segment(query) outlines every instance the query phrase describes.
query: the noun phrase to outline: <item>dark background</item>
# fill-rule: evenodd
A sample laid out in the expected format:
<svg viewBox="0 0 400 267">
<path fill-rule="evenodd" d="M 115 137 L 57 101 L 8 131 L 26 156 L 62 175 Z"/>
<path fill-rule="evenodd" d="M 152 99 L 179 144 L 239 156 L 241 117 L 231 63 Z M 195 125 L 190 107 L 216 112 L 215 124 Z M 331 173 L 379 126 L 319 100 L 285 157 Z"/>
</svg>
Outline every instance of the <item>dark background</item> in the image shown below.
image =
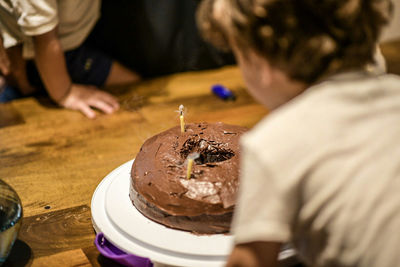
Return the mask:
<svg viewBox="0 0 400 267">
<path fill-rule="evenodd" d="M 101 17 L 88 40 L 90 44 L 99 48 L 117 60 L 145 77 L 149 77 L 185 71 L 215 68 L 225 65 L 234 63 L 233 55 L 219 51 L 203 41 L 197 30 L 195 19 L 196 8 L 199 1 L 193 0 L 121 0 L 115 1 L 103 0 Z"/>
</svg>

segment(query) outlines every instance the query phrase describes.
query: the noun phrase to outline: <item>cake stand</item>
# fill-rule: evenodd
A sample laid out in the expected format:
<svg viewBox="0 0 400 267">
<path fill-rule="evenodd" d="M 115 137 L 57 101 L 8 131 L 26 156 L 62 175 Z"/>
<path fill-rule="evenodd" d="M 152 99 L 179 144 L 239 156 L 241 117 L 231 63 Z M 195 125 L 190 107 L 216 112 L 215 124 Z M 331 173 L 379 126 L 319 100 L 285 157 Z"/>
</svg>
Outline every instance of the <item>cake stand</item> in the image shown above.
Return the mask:
<svg viewBox="0 0 400 267">
<path fill-rule="evenodd" d="M 231 235 L 225 234 L 203 235 L 197 235 L 184 231 L 177 230 L 169 228 L 148 219 L 139 212 L 133 205 L 129 197 L 130 173 L 133 160 L 125 163 L 108 174 L 100 183 L 97 187 L 92 197 L 91 205 L 92 221 L 96 233 L 103 233 L 107 240 L 117 247 L 124 251 L 138 256 L 150 258 L 153 262 L 177 266 L 186 266 L 190 267 L 201 266 L 223 266 L 233 246 L 233 239 Z M 281 261 L 287 261 L 293 257 L 295 253 L 293 249 L 286 249 L 280 253 L 279 257 Z"/>
</svg>

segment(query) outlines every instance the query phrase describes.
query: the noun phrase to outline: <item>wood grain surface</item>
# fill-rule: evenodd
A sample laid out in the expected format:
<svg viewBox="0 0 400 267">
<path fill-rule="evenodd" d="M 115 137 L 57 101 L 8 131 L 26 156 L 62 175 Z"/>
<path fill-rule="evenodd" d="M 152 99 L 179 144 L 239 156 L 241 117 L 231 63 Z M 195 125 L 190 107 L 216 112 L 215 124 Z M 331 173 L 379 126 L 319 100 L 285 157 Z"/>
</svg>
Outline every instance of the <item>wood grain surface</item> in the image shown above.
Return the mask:
<svg viewBox="0 0 400 267">
<path fill-rule="evenodd" d="M 138 84 L 107 88 L 120 98 L 121 108 L 116 114 L 108 115 L 101 114 L 94 120 L 90 120 L 77 112 L 58 108 L 46 98 L 27 98 L 0 105 L 0 178 L 11 185 L 18 193 L 23 204 L 24 216 L 19 237 L 5 266 L 119 266 L 100 256 L 93 243 L 95 235 L 91 224 L 90 202 L 94 191 L 102 179 L 115 168 L 135 157 L 144 140 L 179 123 L 178 108 L 181 103 L 187 108 L 186 122 L 217 121 L 251 127 L 269 113 L 266 109 L 252 99 L 246 92 L 238 69 L 233 66 L 215 70 L 176 74 L 142 82 Z M 382 44 L 382 50 L 387 60 L 389 72 L 400 74 L 400 41 Z M 236 101 L 223 101 L 210 93 L 210 86 L 218 82 L 232 89 L 237 96 Z"/>
<path fill-rule="evenodd" d="M 121 108 L 116 114 L 108 115 L 100 114 L 96 120 L 90 120 L 77 112 L 58 108 L 45 98 L 27 98 L 0 105 L 0 165 L 0 176 L 17 191 L 23 204 L 24 218 L 19 237 L 19 241 L 30 249 L 29 265 L 41 264 L 48 260 L 53 264 L 69 251 L 76 254 L 78 249 L 87 254 L 92 265 L 108 265 L 112 263 L 100 258 L 92 243 L 95 237 L 91 222 L 90 203 L 92 195 L 100 181 L 112 170 L 135 157 L 144 140 L 163 130 L 179 124 L 178 108 L 181 103 L 188 109 L 185 118 L 186 122 L 219 121 L 251 127 L 266 114 L 267 110 L 255 102 L 246 92 L 237 67 L 227 67 L 217 70 L 178 74 L 146 81 L 139 84 L 108 88 L 120 98 Z M 237 97 L 236 101 L 224 101 L 211 94 L 210 87 L 216 83 L 221 83 L 233 90 Z M 11 257 L 7 264 L 12 265 L 15 257 Z"/>
</svg>

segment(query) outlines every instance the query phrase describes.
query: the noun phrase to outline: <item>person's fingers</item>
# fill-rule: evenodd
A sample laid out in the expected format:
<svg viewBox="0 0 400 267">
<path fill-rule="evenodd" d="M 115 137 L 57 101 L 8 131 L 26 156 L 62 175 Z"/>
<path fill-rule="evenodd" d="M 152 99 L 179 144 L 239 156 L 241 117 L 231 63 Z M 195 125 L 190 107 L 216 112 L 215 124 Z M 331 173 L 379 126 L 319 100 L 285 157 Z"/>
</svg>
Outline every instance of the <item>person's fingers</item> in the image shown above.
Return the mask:
<svg viewBox="0 0 400 267">
<path fill-rule="evenodd" d="M 79 110 L 87 117 L 91 119 L 94 119 L 96 117 L 96 113 L 86 104 L 82 103 L 83 104 L 79 105 L 78 110 Z"/>
<path fill-rule="evenodd" d="M 74 85 L 71 89 L 70 94 L 59 104 L 67 108 L 78 110 L 82 112 L 86 116 L 89 118 L 96 118 L 96 112 L 91 108 L 95 108 L 107 114 L 111 114 L 119 108 L 119 104 L 117 98 L 93 86 L 88 86 Z"/>
<path fill-rule="evenodd" d="M 102 111 L 107 114 L 110 114 L 114 112 L 116 110 L 113 107 L 106 102 L 105 102 L 100 99 L 93 99 L 88 102 L 89 105 L 98 109 Z"/>
<path fill-rule="evenodd" d="M 100 91 L 100 98 L 105 102 L 110 105 L 113 109 L 115 111 L 119 109 L 119 104 L 118 99 L 110 94 L 106 93 L 107 92 Z"/>
</svg>

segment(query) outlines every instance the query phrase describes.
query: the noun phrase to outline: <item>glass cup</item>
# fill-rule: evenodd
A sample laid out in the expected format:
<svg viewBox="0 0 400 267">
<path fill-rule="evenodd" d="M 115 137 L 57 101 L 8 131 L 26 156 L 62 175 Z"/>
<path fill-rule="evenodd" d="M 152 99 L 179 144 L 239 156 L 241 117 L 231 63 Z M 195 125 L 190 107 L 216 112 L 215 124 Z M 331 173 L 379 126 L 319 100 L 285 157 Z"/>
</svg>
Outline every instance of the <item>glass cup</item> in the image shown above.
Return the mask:
<svg viewBox="0 0 400 267">
<path fill-rule="evenodd" d="M 6 183 L 0 179 L 0 266 L 4 263 L 9 254 L 14 243 L 16 239 L 21 225 L 22 217 L 22 207 L 21 202 L 16 192 Z"/>
</svg>

